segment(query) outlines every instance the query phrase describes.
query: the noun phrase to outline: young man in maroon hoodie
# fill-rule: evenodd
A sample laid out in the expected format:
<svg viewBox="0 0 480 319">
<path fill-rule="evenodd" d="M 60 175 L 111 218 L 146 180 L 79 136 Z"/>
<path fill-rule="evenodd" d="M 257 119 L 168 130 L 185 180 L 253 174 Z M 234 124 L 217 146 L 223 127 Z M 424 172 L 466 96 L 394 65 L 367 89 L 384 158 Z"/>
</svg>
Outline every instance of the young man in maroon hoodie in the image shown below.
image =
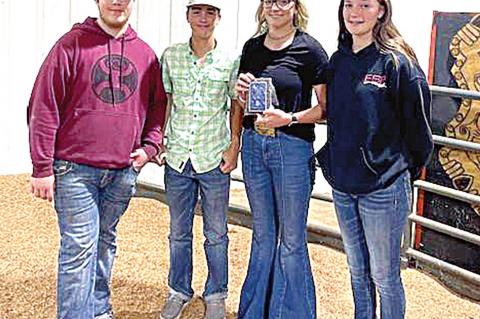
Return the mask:
<svg viewBox="0 0 480 319">
<path fill-rule="evenodd" d="M 138 171 L 147 161 L 158 153 L 162 137 L 161 128 L 165 119 L 166 98 L 161 77 L 160 66 L 153 50 L 139 38 L 128 23 L 133 7 L 134 0 L 96 0 L 99 10 L 99 19 L 88 18 L 81 24 L 77 24 L 55 44 L 42 66 L 35 83 L 28 109 L 31 154 L 33 166 L 31 189 L 35 196 L 55 202 L 61 238 L 59 258 L 57 292 L 57 318 L 91 319 L 96 318 L 113 318 L 110 297 L 109 283 L 116 247 L 116 227 L 134 192 Z"/>
</svg>

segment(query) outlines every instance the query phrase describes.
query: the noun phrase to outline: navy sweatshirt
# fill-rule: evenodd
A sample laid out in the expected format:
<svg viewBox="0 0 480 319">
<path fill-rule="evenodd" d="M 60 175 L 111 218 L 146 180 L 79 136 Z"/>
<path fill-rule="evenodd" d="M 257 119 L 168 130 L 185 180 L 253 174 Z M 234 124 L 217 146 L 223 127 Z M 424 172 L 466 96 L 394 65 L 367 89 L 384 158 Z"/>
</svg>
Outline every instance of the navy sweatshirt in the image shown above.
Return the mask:
<svg viewBox="0 0 480 319">
<path fill-rule="evenodd" d="M 317 155 L 325 177 L 334 189 L 350 194 L 364 194 L 389 186 L 397 177 L 408 169 L 415 175 L 427 162 L 433 149 L 433 142 L 430 127 L 431 97 L 425 75 L 417 64 L 410 63 L 402 53 L 388 54 L 381 53 L 373 43 L 356 54 L 351 49 L 351 45 L 340 45 L 339 49 L 330 59 L 330 77 L 327 90 L 327 108 L 328 136 L 327 143 Z"/>
</svg>

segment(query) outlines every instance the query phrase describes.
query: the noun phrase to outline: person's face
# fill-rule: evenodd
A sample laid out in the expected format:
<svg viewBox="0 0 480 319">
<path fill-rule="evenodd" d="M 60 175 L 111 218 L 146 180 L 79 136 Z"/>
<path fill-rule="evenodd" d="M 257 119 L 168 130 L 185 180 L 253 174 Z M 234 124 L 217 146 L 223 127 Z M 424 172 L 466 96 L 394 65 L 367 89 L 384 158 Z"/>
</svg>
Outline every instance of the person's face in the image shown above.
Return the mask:
<svg viewBox="0 0 480 319">
<path fill-rule="evenodd" d="M 375 26 L 377 22 L 384 14 L 384 7 L 376 0 L 345 0 L 343 8 L 343 17 L 347 31 L 351 33 L 353 37 L 360 37 L 366 35 L 372 35 Z"/>
<path fill-rule="evenodd" d="M 270 28 L 279 28 L 283 27 L 287 25 L 293 25 L 295 13 L 296 13 L 296 4 L 294 0 L 278 0 L 274 1 L 270 0 L 262 0 L 263 10 L 267 23 Z"/>
<path fill-rule="evenodd" d="M 188 8 L 187 15 L 187 20 L 191 27 L 193 36 L 201 38 L 206 39 L 210 38 L 213 34 L 215 28 L 220 20 L 220 15 L 219 10 L 211 6 L 207 5 L 194 5 Z"/>
<path fill-rule="evenodd" d="M 113 29 L 119 29 L 128 23 L 129 18 L 132 12 L 134 0 L 98 0 L 98 6 L 100 14 L 100 17 L 105 24 L 109 27 Z"/>
</svg>

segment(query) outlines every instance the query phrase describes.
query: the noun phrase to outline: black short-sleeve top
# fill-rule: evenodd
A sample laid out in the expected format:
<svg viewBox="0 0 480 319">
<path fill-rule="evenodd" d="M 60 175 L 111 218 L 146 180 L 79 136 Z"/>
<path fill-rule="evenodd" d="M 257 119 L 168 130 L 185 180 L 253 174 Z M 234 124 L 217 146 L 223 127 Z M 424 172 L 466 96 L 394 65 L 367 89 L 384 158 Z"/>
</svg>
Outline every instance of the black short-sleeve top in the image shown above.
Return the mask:
<svg viewBox="0 0 480 319">
<path fill-rule="evenodd" d="M 312 103 L 312 86 L 326 83 L 327 79 L 328 56 L 319 42 L 307 33 L 297 30 L 294 38 L 291 44 L 282 50 L 270 50 L 264 44 L 266 34 L 248 40 L 244 46 L 240 62 L 239 73 L 251 73 L 257 78 L 263 77 L 271 78 L 276 91 L 279 104 L 277 107 L 286 112 L 297 112 L 310 108 Z M 310 141 L 315 140 L 314 129 L 314 124 L 296 124 L 296 125 L 280 127 L 279 130 L 291 135 Z M 254 116 L 245 116 L 243 123 L 244 128 L 253 128 Z"/>
</svg>

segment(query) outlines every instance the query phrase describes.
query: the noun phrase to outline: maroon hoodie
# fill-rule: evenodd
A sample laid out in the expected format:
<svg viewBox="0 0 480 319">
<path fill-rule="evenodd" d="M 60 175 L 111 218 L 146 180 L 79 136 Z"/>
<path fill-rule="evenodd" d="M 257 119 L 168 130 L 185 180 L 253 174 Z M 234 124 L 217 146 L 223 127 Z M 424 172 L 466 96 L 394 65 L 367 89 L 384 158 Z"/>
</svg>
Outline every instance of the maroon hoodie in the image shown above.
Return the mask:
<svg viewBox="0 0 480 319">
<path fill-rule="evenodd" d="M 45 177 L 53 174 L 52 166 L 54 158 L 101 168 L 123 168 L 131 165 L 130 153 L 137 148 L 143 148 L 150 158 L 155 155 L 162 140 L 161 129 L 165 120 L 166 98 L 161 77 L 161 72 L 158 60 L 152 49 L 138 37 L 130 26 L 122 37 L 115 39 L 102 30 L 93 18 L 87 18 L 84 23 L 76 25 L 55 44 L 42 66 L 37 77 L 28 108 L 28 115 L 30 147 L 33 166 L 33 177 Z"/>
</svg>

